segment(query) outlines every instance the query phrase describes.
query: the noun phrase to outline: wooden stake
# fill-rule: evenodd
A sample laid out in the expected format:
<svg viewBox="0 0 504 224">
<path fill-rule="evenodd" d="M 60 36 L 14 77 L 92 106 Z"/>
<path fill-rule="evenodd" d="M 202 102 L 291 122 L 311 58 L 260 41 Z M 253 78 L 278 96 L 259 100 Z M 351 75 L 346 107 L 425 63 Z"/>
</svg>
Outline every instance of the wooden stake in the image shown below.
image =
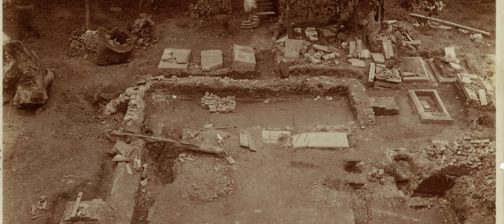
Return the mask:
<svg viewBox="0 0 504 224">
<path fill-rule="evenodd" d="M 137 137 L 142 138 L 158 141 L 172 143 L 174 144 L 178 142 L 174 140 L 173 139 L 157 137 L 143 135 L 137 134 L 126 133 L 117 131 L 112 131 L 111 133 L 112 135 L 121 136 Z"/>
<path fill-rule="evenodd" d="M 480 33 L 487 36 L 490 36 L 490 33 L 486 31 L 481 30 L 474 28 L 462 25 L 448 21 L 430 17 L 425 16 L 417 14 L 411 13 L 410 12 L 410 16 L 429 20 L 441 23 L 463 29 L 468 30 L 475 32 Z"/>
<path fill-rule="evenodd" d="M 90 29 L 90 5 L 89 0 L 85 0 L 85 29 L 88 30 Z"/>
</svg>

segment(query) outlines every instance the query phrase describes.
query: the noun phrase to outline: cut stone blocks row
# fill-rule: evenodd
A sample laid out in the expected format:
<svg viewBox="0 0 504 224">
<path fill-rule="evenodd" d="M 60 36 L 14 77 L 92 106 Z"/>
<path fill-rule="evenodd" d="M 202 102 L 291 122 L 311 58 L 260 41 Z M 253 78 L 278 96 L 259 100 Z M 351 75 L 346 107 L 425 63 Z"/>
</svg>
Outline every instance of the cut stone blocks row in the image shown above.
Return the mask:
<svg viewBox="0 0 504 224">
<path fill-rule="evenodd" d="M 189 61 L 191 53 L 190 49 L 165 48 L 158 66 L 158 71 L 165 71 L 169 72 L 184 71 L 188 70 L 189 66 Z M 256 63 L 255 52 L 252 47 L 240 45 L 233 45 L 233 60 L 232 69 L 237 72 L 254 72 L 256 68 Z M 223 67 L 223 54 L 222 50 L 203 50 L 201 53 L 201 67 L 203 71 L 208 71 L 221 68 Z"/>
</svg>

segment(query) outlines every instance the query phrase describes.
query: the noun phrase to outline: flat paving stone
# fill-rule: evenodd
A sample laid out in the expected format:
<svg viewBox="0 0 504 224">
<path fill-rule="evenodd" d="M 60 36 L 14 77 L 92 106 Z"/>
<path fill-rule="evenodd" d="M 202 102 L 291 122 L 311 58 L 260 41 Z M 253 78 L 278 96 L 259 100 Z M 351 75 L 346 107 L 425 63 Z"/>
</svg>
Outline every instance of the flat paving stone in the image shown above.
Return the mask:
<svg viewBox="0 0 504 224">
<path fill-rule="evenodd" d="M 285 57 L 294 58 L 298 58 L 300 57 L 300 53 L 304 46 L 303 40 L 291 39 L 287 39 L 285 42 L 285 50 L 284 55 Z"/>
<path fill-rule="evenodd" d="M 299 148 L 316 148 L 327 149 L 344 148 L 348 148 L 349 145 L 346 133 L 338 132 L 308 132 L 292 136 L 292 145 L 294 149 Z"/>
<path fill-rule="evenodd" d="M 159 64 L 158 66 L 158 70 L 185 70 L 188 68 L 189 58 L 191 53 L 191 49 L 183 49 L 165 48 Z"/>
<path fill-rule="evenodd" d="M 201 66 L 203 71 L 209 71 L 215 69 L 221 68 L 223 65 L 223 54 L 222 50 L 205 50 L 201 51 Z"/>
<path fill-rule="evenodd" d="M 280 141 L 282 139 L 280 138 L 290 137 L 292 132 L 288 131 L 263 130 L 262 133 L 262 139 L 263 143 L 276 143 Z"/>
<path fill-rule="evenodd" d="M 233 62 L 232 67 L 233 71 L 242 72 L 252 72 L 256 70 L 256 60 L 254 48 L 247 46 L 233 44 Z"/>
</svg>

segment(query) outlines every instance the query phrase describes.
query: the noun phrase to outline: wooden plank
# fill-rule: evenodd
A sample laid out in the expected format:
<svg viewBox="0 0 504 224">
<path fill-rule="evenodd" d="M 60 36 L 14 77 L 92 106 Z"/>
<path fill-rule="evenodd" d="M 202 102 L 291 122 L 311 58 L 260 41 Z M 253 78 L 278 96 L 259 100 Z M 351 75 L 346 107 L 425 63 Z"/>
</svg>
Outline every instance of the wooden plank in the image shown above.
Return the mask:
<svg viewBox="0 0 504 224">
<path fill-rule="evenodd" d="M 474 28 L 462 25 L 448 21 L 430 17 L 425 16 L 418 14 L 410 13 L 410 16 L 429 20 L 434 21 L 459 28 L 483 34 L 483 35 L 490 36 L 490 33 L 486 31 L 481 30 Z"/>
<path fill-rule="evenodd" d="M 370 66 L 368 79 L 368 83 L 372 84 L 374 81 L 376 69 L 376 64 L 374 63 L 370 63 Z"/>
<path fill-rule="evenodd" d="M 121 136 L 136 137 L 148 139 L 158 141 L 172 143 L 177 143 L 177 141 L 173 140 L 173 139 L 157 137 L 143 135 L 127 133 L 116 131 L 112 131 L 111 133 L 112 135 Z"/>
<path fill-rule="evenodd" d="M 77 214 L 78 209 L 83 195 L 83 192 L 79 192 L 77 198 L 75 202 L 71 213 L 69 217 L 69 219 L 70 219 L 76 216 Z"/>
</svg>

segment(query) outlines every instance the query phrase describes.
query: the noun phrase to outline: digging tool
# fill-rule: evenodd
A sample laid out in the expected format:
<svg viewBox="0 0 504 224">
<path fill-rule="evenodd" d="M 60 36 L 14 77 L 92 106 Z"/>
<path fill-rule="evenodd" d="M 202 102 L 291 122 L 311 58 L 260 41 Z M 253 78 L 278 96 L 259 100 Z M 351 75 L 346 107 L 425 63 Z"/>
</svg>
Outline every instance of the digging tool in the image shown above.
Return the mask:
<svg viewBox="0 0 504 224">
<path fill-rule="evenodd" d="M 223 149 L 224 155 L 225 153 L 225 158 L 231 166 L 232 165 L 236 163 L 233 158 L 229 155 L 224 146 L 223 141 L 223 137 L 219 134 L 217 134 L 217 136 L 218 142 Z"/>
</svg>

